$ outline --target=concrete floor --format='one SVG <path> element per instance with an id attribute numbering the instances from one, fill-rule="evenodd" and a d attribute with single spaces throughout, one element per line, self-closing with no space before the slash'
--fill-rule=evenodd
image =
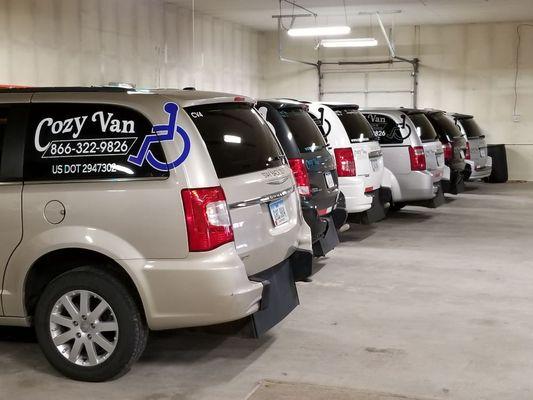
<path id="1" fill-rule="evenodd" d="M 153 334 L 143 357 L 128 375 L 117 381 L 103 384 L 87 384 L 66 380 L 50 368 L 27 332 L 0 329 L 0 399 L 181 399 L 244 399 L 259 380 L 266 379 L 313 383 L 439 399 L 481 399 L 516 400 L 533 398 L 533 235 L 533 184 L 510 183 L 502 185 L 470 184 L 467 192 L 450 200 L 440 209 L 409 208 L 371 227 L 355 226 L 343 235 L 343 242 L 330 257 L 319 262 L 323 267 L 311 282 L 299 285 L 301 304 L 290 316 L 261 340 L 256 340 L 174 331 Z"/>

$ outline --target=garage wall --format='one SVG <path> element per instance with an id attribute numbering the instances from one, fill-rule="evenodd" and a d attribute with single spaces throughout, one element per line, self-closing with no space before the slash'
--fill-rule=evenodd
<path id="1" fill-rule="evenodd" d="M 492 23 L 485 24 L 441 25 L 414 27 L 397 27 L 395 34 L 397 54 L 406 57 L 420 57 L 421 63 L 419 93 L 419 106 L 439 108 L 475 114 L 482 127 L 486 130 L 489 143 L 507 143 L 511 179 L 533 180 L 533 112 L 533 54 L 530 50 L 533 45 L 533 28 L 526 27 L 522 29 L 522 43 L 520 52 L 517 113 L 521 115 L 520 122 L 513 122 L 515 63 L 517 39 L 517 23 Z M 268 33 L 265 40 L 269 47 L 269 52 L 265 56 L 265 85 L 263 94 L 268 97 L 285 96 L 314 100 L 318 98 L 317 75 L 315 70 L 304 66 L 282 63 L 278 60 L 277 47 L 277 33 Z M 378 94 L 365 96 L 360 94 L 325 94 L 328 100 L 353 101 L 365 106 L 401 105 L 410 100 L 410 96 L 403 94 Z M 320 50 L 320 59 L 329 61 L 348 60 L 366 60 L 387 57 L 387 48 L 382 45 L 372 49 Z M 408 73 L 370 73 L 366 79 L 370 89 L 396 88 L 404 90 L 410 83 Z M 364 74 L 343 72 L 333 75 L 326 74 L 325 89 L 364 88 Z M 284 55 L 314 61 L 318 58 L 312 42 L 285 39 Z M 355 31 L 352 36 L 374 36 L 383 44 L 384 40 L 375 26 Z M 353 71 L 359 68 L 341 67 L 343 71 Z M 401 64 L 395 64 L 390 68 L 406 68 Z M 328 70 L 340 68 L 328 66 Z"/>
<path id="2" fill-rule="evenodd" d="M 43 85 L 95 85 L 113 82 L 129 82 L 141 87 L 174 87 L 195 86 L 200 89 L 206 89 L 235 92 L 254 96 L 258 94 L 261 81 L 259 62 L 259 34 L 239 25 L 197 14 L 195 20 L 195 40 L 194 53 L 192 43 L 192 12 L 160 0 L 2 0 L 0 4 L 0 84 Z"/>

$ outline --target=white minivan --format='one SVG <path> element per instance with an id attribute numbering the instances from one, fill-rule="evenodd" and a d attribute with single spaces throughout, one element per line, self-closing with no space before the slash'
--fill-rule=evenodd
<path id="1" fill-rule="evenodd" d="M 349 213 L 365 213 L 361 219 L 365 223 L 379 220 L 385 216 L 383 205 L 386 197 L 382 192 L 382 183 L 384 172 L 384 164 L 380 146 L 374 135 L 372 128 L 358 109 L 358 105 L 341 103 L 330 103 L 310 102 L 309 107 L 309 112 L 320 121 L 328 146 L 336 161 L 340 189 L 346 199 L 346 208 Z"/>
<path id="2" fill-rule="evenodd" d="M 436 207 L 444 203 L 444 198 L 440 182 L 444 174 L 449 175 L 449 169 L 445 166 L 444 153 L 442 146 L 431 124 L 422 112 L 399 108 L 369 108 L 362 111 L 374 130 L 382 149 L 385 166 L 393 173 L 391 210 L 397 210 L 408 204 Z"/>

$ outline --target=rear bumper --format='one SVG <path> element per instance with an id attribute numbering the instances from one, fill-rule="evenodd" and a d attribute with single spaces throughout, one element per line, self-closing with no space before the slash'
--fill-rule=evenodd
<path id="1" fill-rule="evenodd" d="M 401 196 L 400 199 L 393 199 L 397 202 L 404 202 L 424 200 L 430 200 L 435 196 L 438 190 L 441 175 L 440 171 L 435 171 L 439 173 L 438 178 L 430 171 L 413 171 L 407 174 L 400 174 L 396 176 L 399 183 Z"/>
<path id="2" fill-rule="evenodd" d="M 474 163 L 471 166 L 471 173 L 468 179 L 471 180 L 475 180 L 482 179 L 486 178 L 490 176 L 492 171 L 492 159 L 489 157 L 487 157 L 486 165 L 482 167 Z"/>
<path id="3" fill-rule="evenodd" d="M 291 277 L 296 274 L 303 276 L 312 274 L 312 253 L 297 251 L 277 265 L 250 277 L 247 274 L 243 263 L 237 254 L 232 242 L 209 252 L 197 253 L 190 253 L 186 259 L 168 260 L 128 260 L 128 268 L 134 271 L 134 280 L 141 296 L 149 328 L 155 330 L 160 330 L 210 325 L 238 320 L 251 315 L 260 310 L 265 289 L 264 282 L 253 281 L 256 277 L 271 269 L 282 265 L 291 270 Z"/>
<path id="4" fill-rule="evenodd" d="M 364 179 L 357 177 L 339 177 L 339 187 L 345 198 L 347 213 L 359 213 L 371 209 L 373 197 L 365 193 L 365 188 Z"/>

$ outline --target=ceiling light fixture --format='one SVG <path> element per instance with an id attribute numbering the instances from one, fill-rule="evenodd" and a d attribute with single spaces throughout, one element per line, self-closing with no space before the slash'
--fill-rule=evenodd
<path id="1" fill-rule="evenodd" d="M 292 37 L 305 37 L 324 36 L 345 35 L 350 33 L 351 29 L 349 26 L 330 26 L 328 27 L 320 27 L 298 28 L 292 28 L 288 30 L 288 35 Z"/>
<path id="2" fill-rule="evenodd" d="M 374 38 L 349 38 L 347 39 L 325 39 L 321 40 L 320 45 L 324 47 L 332 48 L 349 47 L 374 47 L 378 45 L 378 41 Z"/>

